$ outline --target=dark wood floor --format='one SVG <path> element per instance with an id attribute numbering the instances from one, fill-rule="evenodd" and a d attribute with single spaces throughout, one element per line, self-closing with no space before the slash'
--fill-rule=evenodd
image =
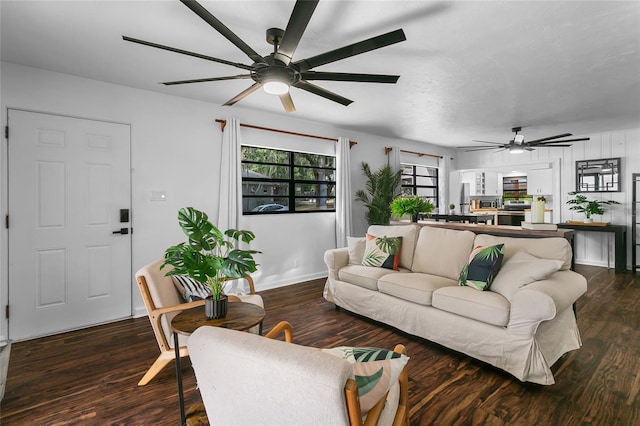
<path id="1" fill-rule="evenodd" d="M 262 292 L 267 311 L 265 331 L 281 320 L 292 322 L 296 343 L 317 347 L 341 345 L 368 345 L 392 348 L 397 343 L 405 344 L 409 354 L 411 425 L 640 425 L 640 285 L 632 273 L 618 274 L 603 268 L 578 266 L 578 271 L 589 279 L 589 291 L 578 302 L 578 321 L 584 347 L 563 357 L 554 367 L 556 384 L 551 386 L 524 384 L 497 369 L 432 343 L 410 336 L 336 309 L 322 298 L 323 279 Z M 147 318 L 127 320 L 74 332 L 13 344 L 6 392 L 0 407 L 0 425 L 179 425 L 178 400 L 173 366 L 167 368 L 147 386 L 137 387 L 138 381 L 157 355 L 157 347 Z M 201 402 L 189 361 L 183 363 L 186 404 L 193 407 Z"/>

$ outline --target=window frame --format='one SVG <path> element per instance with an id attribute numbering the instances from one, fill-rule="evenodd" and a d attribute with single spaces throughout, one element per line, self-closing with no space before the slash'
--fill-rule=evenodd
<path id="1" fill-rule="evenodd" d="M 298 213 L 335 213 L 336 198 L 335 194 L 336 186 L 336 156 L 315 153 L 249 145 L 241 145 L 241 169 L 244 169 L 244 165 L 248 164 L 283 167 L 288 167 L 289 171 L 287 178 L 254 177 L 242 176 L 242 215 L 254 215 Z M 263 149 L 287 153 L 288 161 L 280 163 L 245 160 L 243 148 Z M 272 204 L 280 204 L 275 202 L 276 198 L 287 199 L 288 203 L 287 210 L 275 210 L 253 211 L 253 208 L 245 212 L 245 200 L 257 199 L 269 198 L 274 200 Z M 286 195 L 246 195 L 244 190 L 245 184 L 262 183 L 267 185 L 280 184 L 285 184 L 288 190 Z M 327 175 L 334 177 L 330 180 L 314 180 L 296 179 L 294 171 L 298 168 L 322 170 L 328 171 Z M 296 164 L 296 157 L 308 154 L 332 159 L 332 167 L 313 165 Z M 325 199 L 325 209 L 300 210 L 296 208 L 296 200 L 309 199 Z M 318 185 L 318 189 L 325 184 L 327 190 L 327 195 L 297 195 L 296 188 L 301 185 Z M 332 185 L 335 193 L 330 195 Z M 329 206 L 333 199 L 333 207 Z"/>
<path id="2" fill-rule="evenodd" d="M 417 195 L 419 188 L 434 189 L 435 194 L 434 197 L 424 196 L 421 197 L 429 201 L 434 205 L 437 210 L 439 206 L 440 178 L 439 168 L 436 166 L 425 165 L 421 164 L 401 163 L 401 171 L 402 169 L 401 178 L 401 182 L 405 182 L 402 179 L 405 176 L 410 176 L 413 183 L 409 185 L 402 183 L 401 186 L 401 192 L 405 193 L 404 189 L 407 188 L 411 189 L 411 195 Z M 417 185 L 417 178 L 421 177 L 435 179 L 435 185 Z M 435 172 L 435 176 L 419 174 L 417 172 L 417 167 L 421 167 L 434 170 Z M 408 174 L 404 173 L 405 167 L 412 167 L 412 173 Z"/>

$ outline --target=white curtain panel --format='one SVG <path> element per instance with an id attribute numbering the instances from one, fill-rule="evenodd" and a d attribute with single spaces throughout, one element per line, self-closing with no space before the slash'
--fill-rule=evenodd
<path id="1" fill-rule="evenodd" d="M 242 211 L 241 141 L 240 128 L 240 122 L 234 118 L 228 118 L 223 132 L 222 139 L 220 171 L 219 182 L 220 182 L 219 193 L 219 202 L 217 227 L 223 232 L 229 229 L 241 229 Z M 240 295 L 245 293 L 238 288 L 238 281 L 229 281 L 225 288 L 225 294 Z"/>
<path id="2" fill-rule="evenodd" d="M 348 138 L 340 137 L 337 144 L 336 167 L 336 247 L 347 247 L 347 237 L 352 235 L 352 196 L 350 166 L 350 142 Z"/>
<path id="3" fill-rule="evenodd" d="M 387 154 L 388 156 L 388 164 L 394 172 L 396 172 L 401 169 L 401 150 L 398 146 L 393 146 L 391 151 Z"/>

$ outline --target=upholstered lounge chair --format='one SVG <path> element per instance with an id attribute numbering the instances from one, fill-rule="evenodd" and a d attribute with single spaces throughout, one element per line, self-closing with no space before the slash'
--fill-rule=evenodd
<path id="1" fill-rule="evenodd" d="M 245 426 L 256 425 L 404 425 L 409 426 L 408 395 L 408 378 L 406 364 L 398 379 L 384 396 L 371 408 L 363 420 L 357 383 L 352 379 L 353 366 L 348 361 L 313 348 L 292 344 L 255 335 L 221 328 L 204 326 L 192 333 L 187 345 L 210 425 L 240 424 Z M 398 345 L 393 351 L 404 353 L 404 346 Z"/>
<path id="2" fill-rule="evenodd" d="M 171 277 L 166 276 L 167 268 L 160 270 L 163 258 L 141 268 L 135 275 L 160 351 L 160 355 L 139 382 L 140 386 L 145 385 L 155 377 L 167 364 L 175 359 L 174 343 L 170 324 L 173 317 L 183 310 L 199 306 L 204 304 L 203 300 L 185 303 L 172 281 Z M 252 278 L 248 276 L 243 278 L 248 282 L 250 294 L 237 297 L 229 297 L 230 301 L 237 300 L 258 305 L 264 307 L 261 296 L 256 294 Z M 179 335 L 180 351 L 180 356 L 185 357 L 189 355 L 186 345 L 189 336 Z M 254 333 L 259 334 L 261 325 L 249 330 Z"/>

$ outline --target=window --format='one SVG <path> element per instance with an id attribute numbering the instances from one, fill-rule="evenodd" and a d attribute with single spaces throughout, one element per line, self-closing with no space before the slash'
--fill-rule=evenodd
<path id="1" fill-rule="evenodd" d="M 402 181 L 402 193 L 405 195 L 418 195 L 431 202 L 438 209 L 438 194 L 439 190 L 438 181 L 438 168 L 426 166 L 418 165 L 402 164 L 402 173 L 401 177 Z"/>
<path id="2" fill-rule="evenodd" d="M 297 213 L 310 212 L 335 212 L 335 157 L 323 155 L 246 146 L 242 146 L 242 186 L 243 214 Z"/>

